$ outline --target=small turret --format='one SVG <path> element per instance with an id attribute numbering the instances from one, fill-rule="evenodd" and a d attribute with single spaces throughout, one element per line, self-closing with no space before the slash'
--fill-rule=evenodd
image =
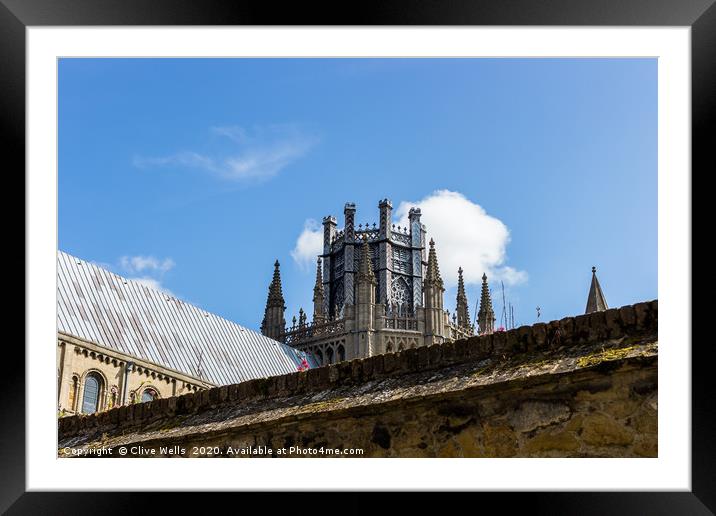
<path id="1" fill-rule="evenodd" d="M 280 265 L 277 259 L 274 265 L 274 271 L 272 280 L 269 286 L 267 300 L 264 317 L 261 326 L 261 330 L 262 334 L 276 340 L 280 340 L 285 330 L 285 321 L 284 316 L 285 308 L 285 303 L 282 291 L 280 272 Z"/>
<path id="2" fill-rule="evenodd" d="M 313 316 L 313 323 L 319 323 L 325 321 L 324 303 L 325 299 L 325 294 L 323 285 L 322 262 L 320 256 L 317 261 L 316 280 L 315 280 L 313 300 L 314 307 Z"/>
<path id="3" fill-rule="evenodd" d="M 373 335 L 375 329 L 374 322 L 376 302 L 375 289 L 377 282 L 373 271 L 370 247 L 366 239 L 361 246 L 361 256 L 356 281 L 356 296 L 355 329 L 358 340 L 358 344 L 359 356 L 372 356 L 374 353 Z"/>
<path id="4" fill-rule="evenodd" d="M 379 230 L 381 238 L 385 238 L 389 236 L 390 229 L 392 217 L 392 202 L 387 198 L 380 201 L 379 204 L 380 219 L 379 220 Z"/>
<path id="5" fill-rule="evenodd" d="M 467 297 L 466 295 L 463 276 L 463 270 L 460 266 L 458 270 L 457 304 L 456 306 L 458 328 L 470 329 L 471 327 Z"/>
<path id="6" fill-rule="evenodd" d="M 592 279 L 585 313 L 590 313 L 600 311 L 604 311 L 608 309 L 607 303 L 596 275 L 596 267 L 592 266 Z"/>
<path id="7" fill-rule="evenodd" d="M 483 272 L 482 280 L 482 284 L 480 304 L 480 308 L 478 314 L 478 325 L 480 334 L 485 334 L 492 333 L 494 330 L 495 316 L 493 308 L 486 274 Z"/>
<path id="8" fill-rule="evenodd" d="M 428 257 L 427 269 L 423 287 L 425 316 L 425 344 L 428 345 L 442 343 L 446 335 L 446 325 L 447 321 L 443 308 L 443 302 L 444 286 L 443 281 L 440 275 L 434 241 L 432 238 L 429 243 L 430 247 Z"/>
<path id="9" fill-rule="evenodd" d="M 434 286 L 444 291 L 444 285 L 440 273 L 433 239 L 431 238 L 429 244 L 430 246 L 428 258 L 427 269 L 425 279 L 426 286 Z"/>

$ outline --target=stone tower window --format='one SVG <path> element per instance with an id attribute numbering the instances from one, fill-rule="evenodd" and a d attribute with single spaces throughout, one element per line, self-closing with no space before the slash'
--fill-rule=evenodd
<path id="1" fill-rule="evenodd" d="M 409 288 L 404 278 L 400 277 L 393 280 L 391 288 L 391 305 L 393 305 L 393 310 L 397 312 L 398 315 L 407 315 L 409 310 L 410 296 Z"/>

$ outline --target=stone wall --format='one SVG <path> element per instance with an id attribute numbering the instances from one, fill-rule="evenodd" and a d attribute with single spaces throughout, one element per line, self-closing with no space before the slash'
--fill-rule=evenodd
<path id="1" fill-rule="evenodd" d="M 59 456 L 69 456 L 103 450 L 103 456 L 117 456 L 122 445 L 148 456 L 335 456 L 327 450 L 362 450 L 348 455 L 370 457 L 614 457 L 657 456 L 657 418 L 658 302 L 654 301 L 453 342 L 345 362 L 312 370 L 210 389 L 197 393 L 118 408 L 95 415 L 66 417 L 59 420 Z"/>

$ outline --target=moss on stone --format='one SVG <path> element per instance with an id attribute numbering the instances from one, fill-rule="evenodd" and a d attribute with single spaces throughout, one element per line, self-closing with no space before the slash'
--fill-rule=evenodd
<path id="1" fill-rule="evenodd" d="M 596 353 L 580 357 L 577 361 L 577 366 L 580 368 L 591 367 L 604 362 L 619 360 L 628 357 L 634 350 L 637 346 L 632 346 L 616 349 L 609 349 Z"/>

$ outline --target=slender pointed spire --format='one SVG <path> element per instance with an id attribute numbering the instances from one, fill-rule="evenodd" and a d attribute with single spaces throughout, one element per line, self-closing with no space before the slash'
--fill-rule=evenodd
<path id="1" fill-rule="evenodd" d="M 274 265 L 274 271 L 272 280 L 269 286 L 267 300 L 264 317 L 261 326 L 262 334 L 277 340 L 281 337 L 285 329 L 285 321 L 284 317 L 285 305 L 282 290 L 279 261 L 277 259 Z"/>
<path id="2" fill-rule="evenodd" d="M 426 283 L 436 285 L 443 289 L 443 281 L 440 275 L 440 273 L 436 254 L 434 241 L 432 237 L 429 243 L 430 247 L 429 251 L 427 268 L 425 280 Z"/>
<path id="3" fill-rule="evenodd" d="M 480 304 L 480 308 L 478 314 L 478 318 L 479 334 L 493 333 L 494 329 L 495 316 L 493 308 L 486 274 L 483 272 Z"/>
<path id="4" fill-rule="evenodd" d="M 457 325 L 462 328 L 470 328 L 470 320 L 467 296 L 466 295 L 463 276 L 463 270 L 460 266 L 458 270 L 457 304 L 456 306 L 457 318 Z"/>
<path id="5" fill-rule="evenodd" d="M 284 301 L 282 290 L 281 278 L 280 273 L 280 264 L 277 259 L 274 264 L 274 271 L 272 281 L 269 287 L 268 304 L 267 306 L 278 306 L 278 304 L 283 305 Z"/>
<path id="6" fill-rule="evenodd" d="M 316 279 L 314 289 L 313 304 L 314 302 L 313 323 L 320 322 L 325 320 L 324 313 L 324 306 L 325 292 L 322 280 L 322 261 L 320 256 L 317 261 Z"/>
<path id="7" fill-rule="evenodd" d="M 358 281 L 367 281 L 376 285 L 376 281 L 372 266 L 372 261 L 370 249 L 368 242 L 364 240 L 361 251 L 361 259 L 358 274 Z"/>
<path id="8" fill-rule="evenodd" d="M 592 266 L 592 279 L 585 313 L 590 313 L 600 311 L 608 310 L 608 305 L 607 303 L 596 275 L 596 267 Z"/>

